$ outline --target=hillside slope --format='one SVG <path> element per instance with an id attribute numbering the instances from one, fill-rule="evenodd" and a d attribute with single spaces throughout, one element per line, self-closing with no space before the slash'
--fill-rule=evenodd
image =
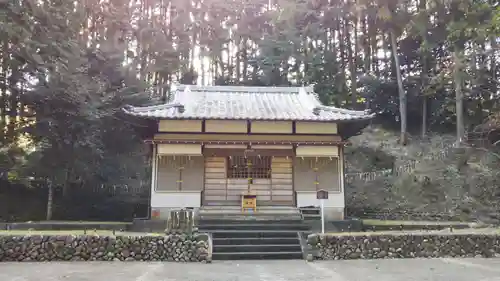
<path id="1" fill-rule="evenodd" d="M 454 149 L 452 136 L 433 136 L 426 140 L 413 138 L 408 146 L 399 146 L 396 134 L 377 128 L 367 128 L 363 134 L 352 139 L 352 146 L 346 150 L 346 159 L 349 173 L 375 171 L 381 168 L 395 170 L 402 165 L 410 167 L 402 172 L 392 173 L 369 180 L 356 180 L 349 183 L 346 189 L 346 198 L 349 214 L 355 216 L 375 217 L 386 216 L 397 218 L 410 218 L 476 220 L 487 222 L 498 222 L 500 217 L 500 173 L 497 168 L 500 163 L 499 153 L 492 149 L 476 148 Z"/>

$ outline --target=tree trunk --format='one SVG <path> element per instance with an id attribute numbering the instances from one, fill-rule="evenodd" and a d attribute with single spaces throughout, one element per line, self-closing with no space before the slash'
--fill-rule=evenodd
<path id="1" fill-rule="evenodd" d="M 48 182 L 48 194 L 47 205 L 46 216 L 46 220 L 50 220 L 52 219 L 53 205 L 53 186 L 51 182 Z"/>
<path id="2" fill-rule="evenodd" d="M 367 15 L 365 13 L 363 16 L 363 43 L 364 69 L 365 75 L 370 73 L 372 62 L 372 56 L 371 58 L 372 53 L 370 47 L 371 42 L 371 38 L 369 32 Z"/>
<path id="3" fill-rule="evenodd" d="M 454 40 L 452 47 L 452 70 L 453 82 L 455 89 L 455 100 L 456 122 L 456 145 L 460 147 L 464 139 L 465 132 L 464 115 L 464 101 L 463 103 L 464 95 L 463 91 L 465 71 L 464 70 L 464 52 L 467 41 L 461 33 L 459 37 Z M 458 22 L 463 20 L 464 13 L 458 2 L 452 2 L 450 9 L 454 21 Z"/>
<path id="4" fill-rule="evenodd" d="M 372 10 L 371 9 L 368 15 L 368 33 L 371 38 L 370 37 L 369 43 L 371 51 L 371 55 L 370 53 L 372 64 L 372 68 L 376 77 L 380 77 L 380 73 L 379 66 L 380 60 L 378 54 L 379 49 L 380 51 L 380 47 L 378 46 L 378 42 L 379 42 L 377 34 L 378 34 L 378 29 L 376 25 L 377 24 L 376 20 L 376 16 Z"/>
<path id="5" fill-rule="evenodd" d="M 346 38 L 345 33 L 345 28 L 343 27 L 346 23 L 346 21 L 344 17 L 341 21 L 339 18 L 338 25 L 338 29 L 339 51 L 339 58 L 340 64 L 339 62 L 340 72 L 340 81 L 337 86 L 338 86 L 338 92 L 340 93 L 344 93 L 346 82 L 346 75 L 345 71 L 346 67 L 345 62 L 345 42 Z"/>
<path id="6" fill-rule="evenodd" d="M 351 33 L 352 35 L 353 33 L 353 42 L 354 46 L 353 51 L 353 60 L 351 72 L 351 79 L 353 98 L 354 103 L 357 104 L 358 95 L 357 90 L 357 79 L 358 57 L 358 52 L 359 54 L 358 47 L 358 38 L 357 34 L 358 30 L 358 21 L 359 19 L 357 15 L 354 18 L 354 22 L 353 29 Z"/>
<path id="7" fill-rule="evenodd" d="M 391 56 L 393 52 L 391 50 L 391 44 L 388 42 L 392 39 L 387 38 L 391 36 L 387 36 L 386 30 L 382 31 L 384 32 L 381 36 L 382 43 L 382 47 L 384 52 L 383 57 L 383 62 L 382 77 L 385 78 L 391 78 L 392 74 L 391 75 L 392 62 L 391 57 L 388 55 L 391 54 Z"/>
<path id="8" fill-rule="evenodd" d="M 239 35 L 237 39 L 236 50 L 236 54 L 235 73 L 236 75 L 235 79 L 236 85 L 240 85 L 241 81 L 241 63 L 242 43 L 242 39 Z"/>
<path id="9" fill-rule="evenodd" d="M 350 22 L 351 18 L 349 17 L 344 20 L 346 21 L 345 22 L 344 26 L 345 34 L 346 46 L 348 54 L 348 65 L 350 74 L 351 84 L 351 106 L 355 106 L 357 102 L 357 95 L 355 69 L 356 60 L 353 54 L 353 48 L 351 40 L 352 30 L 350 27 Z"/>
<path id="10" fill-rule="evenodd" d="M 393 57 L 395 65 L 394 67 L 396 72 L 397 81 L 399 98 L 400 120 L 401 127 L 400 132 L 400 142 L 403 146 L 407 144 L 407 97 L 403 87 L 402 77 L 397 49 L 397 43 L 395 34 L 393 29 L 390 29 L 390 37 L 392 48 Z"/>
<path id="11" fill-rule="evenodd" d="M 68 197 L 70 193 L 70 185 L 72 174 L 72 169 L 71 167 L 67 167 L 66 173 L 65 176 L 64 184 L 62 188 L 62 194 L 64 198 L 68 198 Z"/>
<path id="12" fill-rule="evenodd" d="M 248 46 L 247 41 L 249 39 L 245 38 L 243 42 L 242 53 L 243 66 L 242 73 L 244 85 L 247 85 L 248 79 L 247 71 L 248 67 L 248 49 L 247 51 Z"/>
<path id="13" fill-rule="evenodd" d="M 421 80 L 422 109 L 422 113 L 421 134 L 422 138 L 426 136 L 427 130 L 428 106 L 428 98 L 425 92 L 428 84 L 429 68 L 429 54 L 427 44 L 428 46 L 427 39 L 427 33 L 429 21 L 429 17 L 426 11 L 426 6 L 427 0 L 420 0 L 419 3 L 418 12 L 426 12 L 425 20 L 424 29 L 421 36 L 422 43 L 425 47 L 421 55 L 421 65 L 422 63 Z"/>
<path id="14" fill-rule="evenodd" d="M 492 52 L 490 56 L 490 73 L 492 80 L 492 81 L 496 81 L 497 79 L 497 64 L 496 55 L 498 47 L 498 45 L 496 41 L 497 40 L 496 36 L 491 36 L 490 39 L 490 44 Z M 495 82 L 491 83 L 491 92 L 496 93 L 497 93 L 497 86 L 498 86 L 496 82 Z"/>
<path id="15" fill-rule="evenodd" d="M 309 57 L 309 52 L 308 54 L 309 48 L 307 38 L 306 36 L 303 36 L 302 40 L 303 42 L 304 50 L 303 54 L 304 60 L 304 71 L 303 69 L 304 76 L 303 74 L 304 79 L 303 83 L 310 83 L 309 74 L 309 62 L 310 64 Z"/>
<path id="16" fill-rule="evenodd" d="M 465 134 L 464 115 L 463 108 L 464 108 L 463 101 L 463 85 L 462 60 L 463 56 L 460 50 L 456 50 L 453 54 L 453 61 L 454 65 L 453 72 L 453 76 L 455 87 L 456 111 L 456 123 L 457 143 L 458 147 L 462 142 Z"/>
<path id="17" fill-rule="evenodd" d="M 364 12 L 362 20 L 363 26 L 362 24 L 363 40 L 363 57 L 364 61 L 363 64 L 364 74 L 365 76 L 371 74 L 372 58 L 372 52 L 370 47 L 371 41 L 371 36 L 369 32 L 368 22 L 369 18 L 369 14 L 365 13 Z M 370 98 L 365 98 L 365 110 L 369 109 L 370 107 Z"/>
<path id="18" fill-rule="evenodd" d="M 421 136 L 424 137 L 426 136 L 427 129 L 427 125 L 428 107 L 428 97 L 424 94 L 423 93 L 422 100 L 422 117 L 421 132 Z"/>

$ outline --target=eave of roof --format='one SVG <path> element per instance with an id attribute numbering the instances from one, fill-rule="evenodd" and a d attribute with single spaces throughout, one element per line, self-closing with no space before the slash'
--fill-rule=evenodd
<path id="1" fill-rule="evenodd" d="M 371 119 L 376 115 L 363 111 L 357 111 L 322 105 L 312 87 L 256 87 L 234 86 L 203 86 L 179 85 L 174 92 L 173 99 L 165 104 L 142 107 L 136 107 L 128 106 L 123 109 L 126 113 L 138 117 L 154 119 L 201 119 L 224 120 L 250 120 L 283 121 L 296 121 L 345 122 Z"/>

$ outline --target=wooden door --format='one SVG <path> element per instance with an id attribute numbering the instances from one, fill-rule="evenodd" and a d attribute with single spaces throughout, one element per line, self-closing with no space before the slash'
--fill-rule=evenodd
<path id="1" fill-rule="evenodd" d="M 205 174 L 204 193 L 203 204 L 209 206 L 226 205 L 230 205 L 227 199 L 227 177 L 226 162 L 224 157 L 205 157 L 205 169 L 204 176 Z M 234 200 L 233 204 L 238 204 L 238 202 Z"/>
<path id="2" fill-rule="evenodd" d="M 273 157 L 272 161 L 271 170 L 271 193 L 270 204 L 274 205 L 287 206 L 294 206 L 293 177 L 293 161 L 292 157 Z"/>

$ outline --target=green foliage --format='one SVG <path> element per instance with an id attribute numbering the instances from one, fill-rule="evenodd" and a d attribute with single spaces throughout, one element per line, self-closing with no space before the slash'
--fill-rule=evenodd
<path id="1" fill-rule="evenodd" d="M 121 43 L 124 30 L 130 29 L 130 24 L 123 22 L 126 11 L 116 10 L 102 10 L 108 18 L 106 34 L 99 34 L 100 38 L 94 38 L 94 43 L 99 43 L 100 48 L 80 36 L 82 29 L 93 11 L 85 8 L 96 8 L 95 6 L 85 7 L 75 9 L 74 3 L 66 2 L 29 2 L 25 5 L 19 6 L 12 2 L 6 12 L 7 19 L 11 24 L 0 31 L 10 42 L 24 42 L 13 49 L 12 57 L 3 57 L 3 62 L 22 75 L 8 77 L 10 90 L 13 91 L 12 79 L 17 79 L 21 87 L 15 89 L 20 96 L 16 97 L 24 107 L 19 109 L 19 129 L 13 133 L 26 136 L 33 141 L 35 151 L 25 157 L 26 162 L 20 171 L 11 170 L 8 175 L 49 179 L 56 185 L 66 186 L 71 182 L 81 182 L 85 184 L 100 184 L 110 182 L 118 184 L 143 173 L 147 165 L 141 165 L 145 161 L 138 136 L 136 132 L 137 126 L 124 119 L 120 111 L 124 105 L 143 103 L 148 100 L 145 85 L 138 80 L 133 70 L 123 64 L 125 57 Z M 24 114 L 27 108 L 33 115 Z M 115 38 L 119 39 L 114 42 L 109 42 Z M 16 58 L 17 64 L 11 59 Z"/>

